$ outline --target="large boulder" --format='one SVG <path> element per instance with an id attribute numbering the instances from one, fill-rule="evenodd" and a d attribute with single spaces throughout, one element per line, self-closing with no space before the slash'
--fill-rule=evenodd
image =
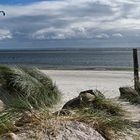
<path id="1" fill-rule="evenodd" d="M 63 109 L 70 109 L 71 107 L 71 109 L 75 108 L 79 108 L 80 106 L 80 99 L 81 98 L 77 97 L 75 98 L 74 98 L 69 101 L 65 104 L 64 105 L 62 108 Z"/>
<path id="2" fill-rule="evenodd" d="M 59 125 L 58 128 L 59 126 L 58 131 L 59 129 L 58 135 L 56 135 L 56 137 L 50 139 L 53 140 L 105 140 L 97 131 L 86 124 L 80 122 L 74 121 L 65 121 L 67 122 L 61 121 L 63 122 L 59 122 L 58 125 Z"/>
<path id="3" fill-rule="evenodd" d="M 35 132 L 30 129 L 31 130 L 26 129 L 25 128 L 23 133 L 18 132 L 17 135 L 19 139 L 20 140 L 24 140 L 26 139 L 31 140 L 29 139 L 35 140 L 39 139 L 44 140 L 105 140 L 102 136 L 102 135 L 98 133 L 95 129 L 84 123 L 76 121 L 70 121 L 58 120 L 48 121 L 48 123 L 49 127 L 42 131 L 37 130 L 35 135 Z M 32 134 L 34 137 L 31 138 Z M 35 128 L 37 129 L 37 127 Z M 16 138 L 15 140 L 17 140 Z"/>
<path id="4" fill-rule="evenodd" d="M 75 108 L 79 108 L 84 105 L 84 106 L 87 105 L 87 106 L 91 105 L 94 101 L 96 97 L 105 98 L 104 96 L 100 91 L 96 90 L 95 91 L 91 90 L 87 90 L 80 92 L 79 96 L 69 101 L 64 105 L 62 109 L 70 109 L 71 107 L 71 109 Z"/>

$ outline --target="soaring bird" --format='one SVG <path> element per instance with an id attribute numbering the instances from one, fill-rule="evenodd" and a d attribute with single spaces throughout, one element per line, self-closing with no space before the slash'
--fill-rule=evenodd
<path id="1" fill-rule="evenodd" d="M 0 11 L 0 13 L 4 14 L 2 15 L 5 16 L 6 15 L 4 11 Z"/>

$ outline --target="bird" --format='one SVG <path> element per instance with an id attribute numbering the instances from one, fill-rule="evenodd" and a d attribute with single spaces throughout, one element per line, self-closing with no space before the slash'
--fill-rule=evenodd
<path id="1" fill-rule="evenodd" d="M 6 14 L 4 11 L 0 11 L 0 13 L 2 13 L 4 17 Z"/>

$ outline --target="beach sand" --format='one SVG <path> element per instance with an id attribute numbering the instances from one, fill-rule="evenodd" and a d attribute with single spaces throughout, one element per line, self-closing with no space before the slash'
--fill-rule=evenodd
<path id="1" fill-rule="evenodd" d="M 65 102 L 77 96 L 81 91 L 91 89 L 95 90 L 96 89 L 100 90 L 107 98 L 114 98 L 119 96 L 119 87 L 126 86 L 133 86 L 133 72 L 129 71 L 101 71 L 79 70 L 42 70 L 44 73 L 51 77 L 58 87 L 63 94 L 63 101 Z"/>
<path id="2" fill-rule="evenodd" d="M 57 85 L 61 92 L 62 92 L 63 96 L 61 103 L 55 107 L 54 111 L 60 109 L 66 102 L 75 97 L 78 96 L 81 91 L 91 89 L 95 90 L 96 89 L 100 90 L 107 98 L 113 98 L 113 101 L 116 102 L 120 103 L 123 108 L 129 112 L 127 116 L 127 119 L 132 120 L 139 120 L 140 116 L 140 110 L 139 106 L 131 105 L 129 102 L 125 101 L 118 101 L 118 98 L 116 98 L 120 95 L 119 91 L 119 87 L 125 86 L 129 86 L 133 87 L 134 83 L 133 82 L 133 72 L 131 71 L 91 71 L 83 70 L 85 71 L 75 70 L 43 70 L 43 72 L 51 77 L 52 79 Z"/>

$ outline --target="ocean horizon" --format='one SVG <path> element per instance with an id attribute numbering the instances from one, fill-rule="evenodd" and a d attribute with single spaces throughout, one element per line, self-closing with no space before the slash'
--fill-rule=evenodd
<path id="1" fill-rule="evenodd" d="M 133 61 L 132 48 L 81 48 L 61 48 L 57 49 L 36 50 L 29 49 L 31 50 L 1 50 L 0 53 L 0 64 L 16 65 L 25 66 L 32 66 L 40 68 L 51 69 L 99 69 L 97 70 L 104 69 L 131 69 L 133 66 Z M 140 55 L 140 53 L 138 50 L 138 54 Z M 139 56 L 139 60 L 140 62 L 140 58 Z"/>

